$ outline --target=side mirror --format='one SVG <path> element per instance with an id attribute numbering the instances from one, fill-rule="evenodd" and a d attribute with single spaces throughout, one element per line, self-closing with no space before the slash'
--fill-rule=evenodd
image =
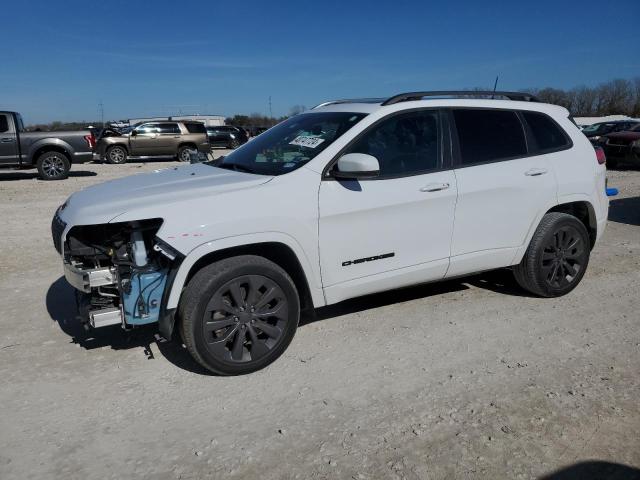
<path id="1" fill-rule="evenodd" d="M 130 132 L 130 136 L 137 136 L 137 134 L 138 134 L 136 130 L 135 129 Z"/>
<path id="2" fill-rule="evenodd" d="M 373 178 L 378 176 L 380 169 L 378 160 L 374 156 L 360 153 L 352 153 L 341 156 L 331 173 L 334 178 L 343 179 Z"/>

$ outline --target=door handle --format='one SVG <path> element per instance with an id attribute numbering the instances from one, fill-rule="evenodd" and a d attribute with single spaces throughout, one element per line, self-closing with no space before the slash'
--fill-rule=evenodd
<path id="1" fill-rule="evenodd" d="M 451 184 L 447 183 L 431 183 L 419 189 L 420 192 L 435 192 L 444 190 L 449 188 Z"/>
<path id="2" fill-rule="evenodd" d="M 526 177 L 527 176 L 538 176 L 546 174 L 548 172 L 547 169 L 541 168 L 533 168 L 525 172 Z"/>
<path id="3" fill-rule="evenodd" d="M 0 141 L 2 143 L 12 143 L 16 140 L 14 138 L 10 137 L 3 137 L 5 138 L 1 138 Z"/>

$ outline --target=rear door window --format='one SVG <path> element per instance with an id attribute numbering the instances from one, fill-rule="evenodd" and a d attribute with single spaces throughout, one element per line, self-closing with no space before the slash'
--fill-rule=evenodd
<path id="1" fill-rule="evenodd" d="M 547 115 L 539 112 L 524 111 L 522 114 L 529 128 L 534 143 L 530 149 L 533 152 L 539 152 L 557 150 L 570 146 L 570 142 L 568 137 L 559 125 Z"/>
<path id="2" fill-rule="evenodd" d="M 524 130 L 516 111 L 485 109 L 454 109 L 453 113 L 460 149 L 460 162 L 463 166 L 504 160 L 527 155 L 527 147 Z"/>
<path id="3" fill-rule="evenodd" d="M 166 134 L 179 134 L 180 130 L 177 124 L 173 123 L 168 123 L 164 124 L 159 124 L 159 133 Z"/>

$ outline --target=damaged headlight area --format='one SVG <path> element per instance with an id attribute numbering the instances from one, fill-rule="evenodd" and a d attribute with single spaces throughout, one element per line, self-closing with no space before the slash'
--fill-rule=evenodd
<path id="1" fill-rule="evenodd" d="M 98 327 L 119 324 L 126 328 L 157 322 L 162 312 L 162 301 L 170 271 L 180 262 L 181 255 L 155 236 L 162 223 L 160 218 L 140 221 L 73 227 L 67 234 L 64 246 L 65 277 L 69 283 L 82 293 L 78 294 L 80 315 L 87 326 Z"/>

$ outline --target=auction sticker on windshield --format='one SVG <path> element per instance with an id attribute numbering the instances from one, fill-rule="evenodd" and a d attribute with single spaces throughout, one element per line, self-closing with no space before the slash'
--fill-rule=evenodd
<path id="1" fill-rule="evenodd" d="M 311 148 L 315 148 L 319 145 L 325 141 L 325 139 L 318 137 L 302 136 L 298 136 L 288 144 L 292 145 L 296 145 Z"/>

